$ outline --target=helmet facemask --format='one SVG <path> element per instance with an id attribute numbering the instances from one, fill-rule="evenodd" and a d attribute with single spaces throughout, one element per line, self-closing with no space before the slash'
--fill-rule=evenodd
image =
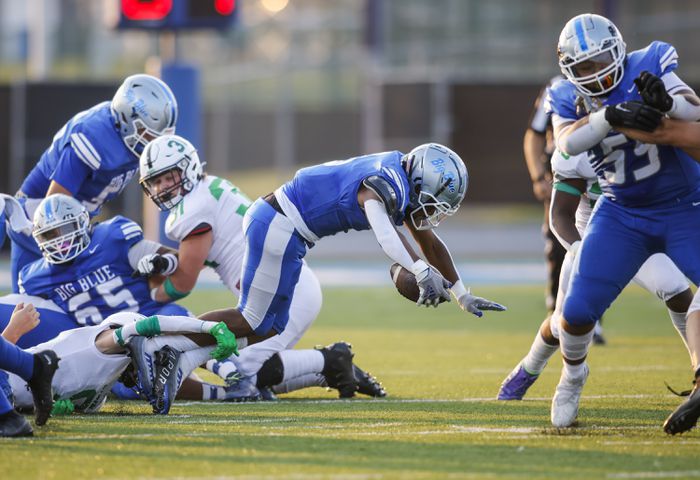
<path id="1" fill-rule="evenodd" d="M 447 202 L 441 201 L 432 194 L 426 191 L 422 191 L 418 194 L 417 201 L 418 206 L 410 212 L 411 221 L 414 227 L 418 230 L 429 230 L 438 226 L 445 217 L 453 215 L 458 210 L 459 205 L 453 207 Z"/>
<path id="2" fill-rule="evenodd" d="M 42 228 L 35 228 L 32 233 L 43 255 L 48 262 L 54 264 L 62 264 L 70 261 L 74 259 L 87 248 L 90 242 L 89 230 L 89 215 L 87 211 L 83 211 L 76 217 L 72 217 L 58 223 L 52 223 Z"/>
<path id="3" fill-rule="evenodd" d="M 148 143 L 163 135 L 171 135 L 175 133 L 175 127 L 170 127 L 166 128 L 161 131 L 157 131 L 148 127 L 139 117 L 131 122 L 134 128 L 134 133 L 123 137 L 123 140 L 126 145 L 135 155 L 140 156 Z"/>
<path id="4" fill-rule="evenodd" d="M 140 183 L 147 196 L 163 211 L 169 211 L 181 202 L 185 194 L 191 191 L 194 187 L 193 182 L 188 179 L 185 173 L 190 163 L 190 156 L 184 156 L 177 164 L 166 169 L 154 172 L 141 179 Z M 164 183 L 168 185 L 164 187 L 160 186 Z"/>
<path id="5" fill-rule="evenodd" d="M 582 93 L 592 96 L 602 95 L 608 93 L 618 85 L 624 73 L 624 53 L 617 42 L 612 42 L 612 45 L 597 54 L 574 61 L 571 57 L 563 57 L 559 63 L 562 70 L 566 76 Z M 594 67 L 593 73 L 586 73 Z M 580 72 L 585 68 L 586 72 Z"/>

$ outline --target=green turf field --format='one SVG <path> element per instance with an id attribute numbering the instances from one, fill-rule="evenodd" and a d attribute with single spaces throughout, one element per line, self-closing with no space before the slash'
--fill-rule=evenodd
<path id="1" fill-rule="evenodd" d="M 338 402 L 332 393 L 318 388 L 289 396 L 276 403 L 244 404 L 177 404 L 168 417 L 153 417 L 147 404 L 110 402 L 100 414 L 55 418 L 31 440 L 0 440 L 0 479 L 157 478 L 339 478 L 683 478 L 700 476 L 700 432 L 670 438 L 660 430 L 664 418 L 681 401 L 667 392 L 663 382 L 688 389 L 690 372 L 687 355 L 660 303 L 639 289 L 629 289 L 605 318 L 609 346 L 595 347 L 590 357 L 591 372 L 582 403 L 579 428 L 561 432 L 549 428 L 549 400 L 559 376 L 560 360 L 557 355 L 524 402 L 503 403 L 493 400 L 502 379 L 526 351 L 543 314 L 541 287 L 503 287 L 478 289 L 478 293 L 508 305 L 510 311 L 480 319 L 464 314 L 451 304 L 428 310 L 415 307 L 388 289 L 326 289 L 323 312 L 300 346 L 304 347 L 346 339 L 353 344 L 358 364 L 381 378 L 391 396 L 384 400 L 358 399 Z M 228 304 L 225 293 L 196 293 L 185 303 L 197 312 Z"/>

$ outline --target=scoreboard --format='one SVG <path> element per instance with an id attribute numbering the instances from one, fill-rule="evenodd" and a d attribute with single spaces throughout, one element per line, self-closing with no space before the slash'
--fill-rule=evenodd
<path id="1" fill-rule="evenodd" d="M 236 0 L 120 0 L 119 18 L 116 28 L 121 29 L 176 30 L 189 29 L 228 29 L 233 25 L 237 12 Z"/>

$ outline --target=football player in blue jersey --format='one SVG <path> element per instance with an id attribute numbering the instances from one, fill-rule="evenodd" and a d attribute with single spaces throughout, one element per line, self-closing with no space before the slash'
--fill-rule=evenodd
<path id="1" fill-rule="evenodd" d="M 393 151 L 326 163 L 299 170 L 293 179 L 272 193 L 254 202 L 247 211 L 243 223 L 247 249 L 243 261 L 239 305 L 235 308 L 203 314 L 202 319 L 223 319 L 237 336 L 257 335 L 266 336 L 284 331 L 289 317 L 289 309 L 307 250 L 321 238 L 341 232 L 371 229 L 386 255 L 414 274 L 420 291 L 418 305 L 437 306 L 441 301 L 450 301 L 450 292 L 454 295 L 462 309 L 478 316 L 483 315 L 482 310 L 505 310 L 503 306 L 471 294 L 461 281 L 447 248 L 433 230 L 444 217 L 452 215 L 457 211 L 467 191 L 468 175 L 462 159 L 454 152 L 441 145 L 431 143 L 417 147 L 407 154 Z M 427 261 L 420 258 L 396 227 L 405 224 L 421 248 Z"/>
<path id="2" fill-rule="evenodd" d="M 91 216 L 98 214 L 103 204 L 120 194 L 138 170 L 138 158 L 146 144 L 161 135 L 174 132 L 178 114 L 177 102 L 169 87 L 162 81 L 149 75 L 140 74 L 127 77 L 119 88 L 111 102 L 103 102 L 74 116 L 55 135 L 52 143 L 26 178 L 17 194 L 25 203 L 28 218 L 32 218 L 37 205 L 46 196 L 57 193 L 73 196 L 83 204 Z M 17 293 L 17 276 L 21 268 L 28 263 L 42 257 L 31 237 L 9 231 L 12 242 L 12 266 L 13 292 Z"/>
<path id="3" fill-rule="evenodd" d="M 595 323 L 649 256 L 655 253 L 665 252 L 687 277 L 697 285 L 700 279 L 700 213 L 695 206 L 700 204 L 700 165 L 680 149 L 671 146 L 647 144 L 630 139 L 616 129 L 629 128 L 652 131 L 658 127 L 664 114 L 672 118 L 693 121 L 700 119 L 700 101 L 694 93 L 675 73 L 678 56 L 672 46 L 662 42 L 653 42 L 645 48 L 628 54 L 620 33 L 611 21 L 598 15 L 582 14 L 568 21 L 560 36 L 558 47 L 559 65 L 566 78 L 549 89 L 549 106 L 553 115 L 555 143 L 560 151 L 572 156 L 589 150 L 591 164 L 598 175 L 604 196 L 599 200 L 576 259 L 572 280 L 564 303 L 560 334 L 564 368 L 552 402 L 551 421 L 555 427 L 569 427 L 575 422 L 581 393 L 589 371 L 585 361 Z M 664 425 L 668 433 L 683 432 L 694 426 L 700 413 L 700 403 L 697 408 Z M 690 338 L 698 327 L 688 322 L 687 332 L 691 356 L 696 345 Z"/>
<path id="4" fill-rule="evenodd" d="M 99 324 L 109 315 L 124 311 L 137 312 L 147 315 L 159 314 L 188 316 L 189 312 L 185 308 L 173 303 L 160 303 L 151 298 L 151 287 L 145 278 L 132 278 L 132 273 L 143 256 L 159 253 L 165 256 L 174 256 L 159 244 L 144 239 L 141 228 L 134 222 L 119 215 L 105 222 L 90 226 L 88 210 L 76 199 L 63 194 L 55 194 L 45 198 L 35 211 L 33 235 L 44 257 L 24 267 L 20 273 L 20 287 L 23 293 L 49 299 L 70 316 L 78 326 Z M 58 334 L 59 330 L 49 333 L 51 338 Z M 54 328 L 54 324 L 43 326 L 40 328 Z"/>

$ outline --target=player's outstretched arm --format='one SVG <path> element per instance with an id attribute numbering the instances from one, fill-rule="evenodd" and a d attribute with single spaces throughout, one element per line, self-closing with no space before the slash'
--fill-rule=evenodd
<path id="1" fill-rule="evenodd" d="M 700 123 L 664 118 L 660 126 L 652 132 L 646 132 L 641 130 L 624 128 L 618 130 L 629 138 L 645 143 L 668 145 L 680 148 L 685 151 L 697 161 L 700 161 Z"/>
<path id="2" fill-rule="evenodd" d="M 8 324 L 2 333 L 2 337 L 11 343 L 16 344 L 22 336 L 35 328 L 40 322 L 40 314 L 35 308 L 33 304 L 29 303 L 25 304 L 20 302 L 15 307 Z"/>
<path id="3" fill-rule="evenodd" d="M 450 301 L 449 289 L 451 283 L 444 278 L 436 268 L 432 267 L 420 258 L 403 236 L 397 230 L 390 218 L 383 202 L 375 192 L 363 186 L 358 194 L 358 203 L 364 210 L 375 237 L 387 256 L 415 275 L 420 294 L 416 304 L 435 307 L 442 301 Z"/>
<path id="4" fill-rule="evenodd" d="M 450 253 L 446 245 L 433 230 L 418 230 L 409 222 L 404 223 L 418 244 L 426 258 L 433 265 L 451 282 L 450 290 L 452 294 L 457 300 L 462 309 L 479 317 L 483 316 L 483 310 L 503 311 L 507 309 L 502 305 L 471 294 L 470 290 L 465 287 L 457 271 Z"/>

